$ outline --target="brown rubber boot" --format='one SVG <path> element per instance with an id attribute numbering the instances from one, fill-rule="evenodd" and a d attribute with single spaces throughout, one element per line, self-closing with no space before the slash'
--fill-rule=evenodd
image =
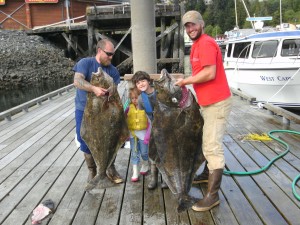
<path id="1" fill-rule="evenodd" d="M 207 193 L 206 194 L 203 199 L 200 199 L 196 204 L 192 206 L 192 209 L 195 211 L 201 211 L 199 212 L 207 211 L 211 209 L 220 203 L 219 198 L 218 191 L 220 188 L 222 177 L 223 169 L 217 169 L 209 172 L 208 187 Z"/>
<path id="2" fill-rule="evenodd" d="M 84 153 L 84 157 L 88 168 L 89 170 L 88 181 L 87 179 L 88 183 L 90 181 L 96 176 L 97 172 L 97 167 L 94 160 L 92 155 L 90 154 Z"/>
<path id="3" fill-rule="evenodd" d="M 195 176 L 193 182 L 193 184 L 195 184 L 208 183 L 209 171 L 208 167 L 207 166 L 207 161 L 205 161 L 205 165 L 203 170 L 201 174 Z"/>
<path id="4" fill-rule="evenodd" d="M 116 184 L 123 183 L 124 181 L 123 179 L 119 174 L 116 169 L 114 163 L 115 163 L 115 159 L 109 168 L 108 168 L 106 172 L 107 176 L 112 182 Z"/>
<path id="5" fill-rule="evenodd" d="M 158 175 L 158 170 L 156 166 L 156 164 L 152 164 L 151 162 L 151 169 L 150 167 L 151 173 L 151 180 L 149 184 L 148 185 L 148 189 L 150 189 L 151 190 L 156 188 L 157 187 Z"/>

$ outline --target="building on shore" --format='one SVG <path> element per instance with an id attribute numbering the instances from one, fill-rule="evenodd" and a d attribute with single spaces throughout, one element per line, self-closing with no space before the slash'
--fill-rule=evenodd
<path id="1" fill-rule="evenodd" d="M 0 0 L 0 25 L 1 29 L 18 30 L 24 30 L 33 29 L 34 27 L 43 26 L 51 24 L 56 24 L 76 22 L 81 22 L 86 20 L 85 16 L 87 7 L 109 5 L 122 4 L 126 2 L 125 0 L 56 0 Z"/>

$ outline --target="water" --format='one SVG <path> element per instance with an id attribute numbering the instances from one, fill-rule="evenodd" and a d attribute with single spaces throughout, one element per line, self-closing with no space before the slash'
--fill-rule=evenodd
<path id="1" fill-rule="evenodd" d="M 0 112 L 2 112 L 9 109 L 19 105 L 36 98 L 51 92 L 68 85 L 72 83 L 74 79 L 69 79 L 71 80 L 60 80 L 55 82 L 51 81 L 41 83 L 35 86 L 31 86 L 26 88 L 22 88 L 10 90 L 6 91 L 7 90 L 0 90 Z"/>

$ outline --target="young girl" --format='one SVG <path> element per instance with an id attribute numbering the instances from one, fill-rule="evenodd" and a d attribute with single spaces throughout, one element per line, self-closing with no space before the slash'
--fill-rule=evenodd
<path id="1" fill-rule="evenodd" d="M 133 75 L 132 80 L 132 82 L 140 92 L 142 92 L 140 96 L 138 98 L 138 105 L 139 109 L 145 110 L 148 118 L 152 121 L 153 121 L 153 113 L 154 107 L 156 100 L 156 92 L 154 88 L 150 84 L 151 80 L 149 74 L 143 71 L 138 71 Z M 158 177 L 158 170 L 155 163 L 150 160 L 151 162 L 151 169 L 150 167 L 151 175 L 151 179 L 148 185 L 148 189 L 154 189 L 157 187 Z M 161 187 L 164 188 L 168 188 L 167 184 L 162 179 Z M 149 128 L 149 132 L 150 133 L 151 128 L 151 124 Z M 150 138 L 150 134 L 149 134 L 149 138 Z M 147 137 L 148 139 L 148 134 Z"/>
<path id="2" fill-rule="evenodd" d="M 129 97 L 131 102 L 125 111 L 125 113 L 127 116 L 127 122 L 130 133 L 130 138 L 131 158 L 131 162 L 133 166 L 133 174 L 131 180 L 133 182 L 139 181 L 138 174 L 138 166 L 140 162 L 140 155 L 142 159 L 140 174 L 144 175 L 147 174 L 149 168 L 148 157 L 148 144 L 149 138 L 145 137 L 147 133 L 147 129 L 149 124 L 148 119 L 144 110 L 138 109 L 138 101 L 139 91 L 135 88 L 131 88 L 129 91 Z"/>

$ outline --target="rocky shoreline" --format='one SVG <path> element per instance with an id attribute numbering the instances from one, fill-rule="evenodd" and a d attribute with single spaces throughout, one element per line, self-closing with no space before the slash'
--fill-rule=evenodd
<path id="1" fill-rule="evenodd" d="M 52 43 L 40 36 L 34 35 L 28 35 L 23 31 L 16 31 L 0 30 L 0 90 L 9 90 L 22 87 L 28 87 L 33 86 L 45 81 L 50 82 L 55 82 L 58 80 L 72 80 L 74 73 L 72 70 L 75 62 L 65 57 L 64 50 L 59 48 Z"/>

